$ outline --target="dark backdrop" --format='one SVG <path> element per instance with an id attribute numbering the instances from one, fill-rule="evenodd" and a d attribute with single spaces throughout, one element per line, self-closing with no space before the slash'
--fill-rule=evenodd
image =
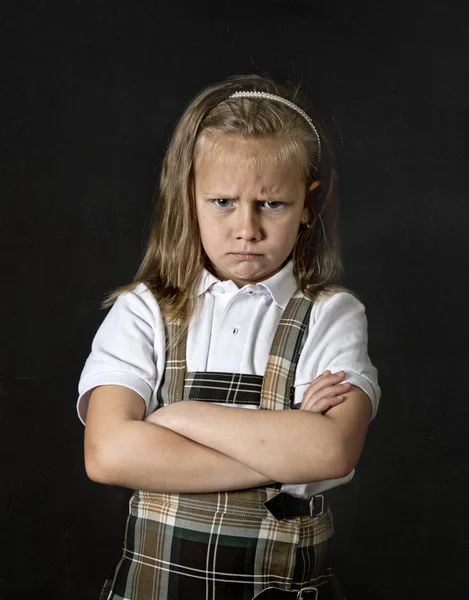
<path id="1" fill-rule="evenodd" d="M 0 415 L 1 436 L 0 587 L 4 598 L 96 599 L 101 582 L 120 554 L 127 492 L 89 482 L 83 468 L 83 429 L 74 413 L 78 379 L 95 332 L 105 315 L 98 307 L 106 292 L 131 280 L 142 257 L 159 166 L 173 123 L 192 96 L 203 86 L 234 73 L 261 72 L 300 83 L 322 108 L 335 140 L 341 174 L 345 283 L 359 293 L 368 310 L 371 358 L 379 370 L 383 396 L 378 416 L 371 426 L 364 453 L 353 482 L 330 495 L 336 518 L 338 568 L 351 600 L 468 599 L 468 403 L 467 377 L 468 219 L 465 138 L 468 79 L 468 29 L 464 3 L 384 2 L 245 1 L 141 2 L 101 0 L 49 1 L 2 3 L 1 135 L 2 279 L 2 367 Z"/>

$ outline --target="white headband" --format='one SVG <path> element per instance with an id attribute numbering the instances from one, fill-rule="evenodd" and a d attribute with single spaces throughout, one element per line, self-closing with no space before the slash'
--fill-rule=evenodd
<path id="1" fill-rule="evenodd" d="M 230 95 L 229 98 L 262 98 L 279 102 L 287 106 L 302 116 L 308 123 L 313 130 L 317 138 L 318 148 L 318 165 L 317 169 L 318 171 L 321 160 L 322 148 L 319 134 L 313 122 L 304 110 L 292 102 L 280 96 L 265 92 L 251 91 L 239 91 Z"/>

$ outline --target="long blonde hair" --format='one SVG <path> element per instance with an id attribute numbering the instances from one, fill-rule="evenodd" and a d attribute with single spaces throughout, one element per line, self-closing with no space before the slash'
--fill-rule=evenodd
<path id="1" fill-rule="evenodd" d="M 109 293 L 102 306 L 107 308 L 124 292 L 132 290 L 140 283 L 144 283 L 153 292 L 165 317 L 170 320 L 176 318 L 187 322 L 193 314 L 196 306 L 196 291 L 204 267 L 209 266 L 201 242 L 196 214 L 194 192 L 194 166 L 196 155 L 209 134 L 228 134 L 254 139 L 282 139 L 303 162 L 306 186 L 316 179 L 321 182 L 315 197 L 316 209 L 312 215 L 312 225 L 300 229 L 292 254 L 294 271 L 302 291 L 313 300 L 320 294 L 346 289 L 338 286 L 342 273 L 339 245 L 339 208 L 338 183 L 334 157 L 323 122 L 296 88 L 281 86 L 266 76 L 252 75 L 231 76 L 224 81 L 207 87 L 192 100 L 177 123 L 169 143 L 163 163 L 149 239 L 145 255 L 132 283 L 120 287 Z M 303 117 L 286 105 L 263 98 L 229 98 L 235 91 L 261 91 L 281 96 L 295 103 L 308 113 L 313 121 L 321 139 L 321 159 L 318 165 L 318 141 L 313 129 Z"/>

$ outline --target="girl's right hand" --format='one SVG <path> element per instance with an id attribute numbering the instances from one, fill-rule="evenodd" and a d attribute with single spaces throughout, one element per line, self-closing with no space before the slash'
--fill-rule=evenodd
<path id="1" fill-rule="evenodd" d="M 349 391 L 352 387 L 350 383 L 340 383 L 345 377 L 344 370 L 332 375 L 330 371 L 325 371 L 314 380 L 304 393 L 300 410 L 306 410 L 318 413 L 324 413 L 332 407 L 342 403 L 346 398 L 342 395 Z"/>

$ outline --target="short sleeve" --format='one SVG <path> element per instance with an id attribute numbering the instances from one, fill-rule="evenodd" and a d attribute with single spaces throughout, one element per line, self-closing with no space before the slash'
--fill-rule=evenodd
<path id="1" fill-rule="evenodd" d="M 328 369 L 333 373 L 343 370 L 347 374 L 342 383 L 348 382 L 364 391 L 370 399 L 372 407 L 372 420 L 376 415 L 381 394 L 378 382 L 378 374 L 368 355 L 368 329 L 364 305 L 354 295 L 344 292 L 339 292 L 328 298 L 317 301 L 313 306 L 307 339 L 302 350 L 298 364 L 295 382 L 295 404 L 301 403 L 304 392 L 316 377 Z"/>
<path id="2" fill-rule="evenodd" d="M 86 361 L 79 380 L 77 410 L 81 421 L 85 424 L 91 390 L 101 385 L 121 385 L 134 391 L 140 395 L 146 404 L 147 412 L 158 377 L 159 366 L 164 360 L 164 329 L 158 305 L 152 293 L 143 283 L 133 290 L 120 295 L 105 318 L 92 341 L 91 352 Z"/>

